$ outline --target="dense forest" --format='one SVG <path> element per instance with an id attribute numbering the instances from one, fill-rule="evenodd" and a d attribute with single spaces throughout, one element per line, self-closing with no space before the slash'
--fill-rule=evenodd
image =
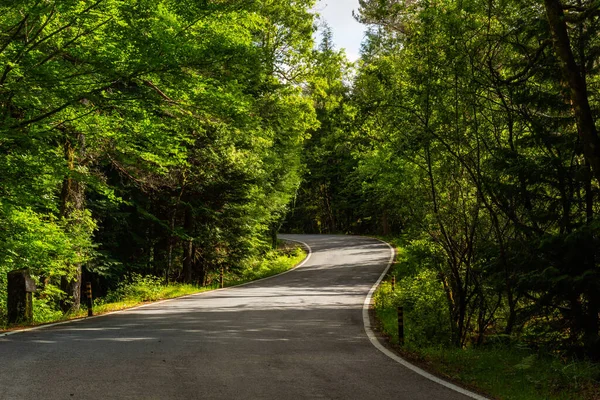
<path id="1" fill-rule="evenodd" d="M 535 347 L 571 355 L 600 359 L 599 316 L 600 307 L 599 210 L 600 145 L 596 124 L 599 108 L 600 2 L 581 0 L 489 0 L 362 0 L 356 17 L 370 27 L 357 69 L 349 79 L 341 54 L 331 49 L 322 73 L 332 82 L 323 97 L 314 102 L 321 126 L 307 143 L 304 159 L 309 170 L 287 223 L 290 230 L 402 236 L 403 251 L 398 260 L 406 266 L 400 285 L 407 288 L 403 303 L 420 311 L 421 343 L 463 346 L 481 344 L 491 337 L 517 338 Z"/>
<path id="2" fill-rule="evenodd" d="M 324 26 L 318 46 L 313 39 L 317 24 L 312 0 L 210 1 L 141 0 L 53 1 L 22 0 L 0 6 L 0 315 L 5 313 L 6 272 L 29 267 L 38 283 L 37 301 L 66 312 L 79 308 L 82 281 L 89 280 L 104 293 L 135 273 L 172 281 L 202 284 L 210 271 L 242 269 L 246 259 L 275 245 L 277 232 L 373 234 L 401 238 L 403 252 L 398 258 L 405 271 L 398 284 L 411 290 L 400 301 L 421 313 L 419 343 L 461 347 L 483 344 L 491 338 L 520 341 L 533 347 L 596 360 L 600 358 L 600 281 L 599 226 L 600 143 L 596 124 L 600 103 L 600 1 L 591 0 L 362 0 L 354 16 L 368 28 L 360 60 L 353 64 L 333 44 L 332 33 Z"/>
<path id="3" fill-rule="evenodd" d="M 303 141 L 317 122 L 310 98 L 302 92 L 302 84 L 308 81 L 313 48 L 312 0 L 239 1 L 25 0 L 0 4 L 0 294 L 0 315 L 6 312 L 6 272 L 28 267 L 38 283 L 38 303 L 67 312 L 80 308 L 82 281 L 93 281 L 95 293 L 101 294 L 133 274 L 152 275 L 171 281 L 202 283 L 208 272 L 221 268 L 240 269 L 244 260 L 268 248 L 300 180 L 300 155 Z"/>

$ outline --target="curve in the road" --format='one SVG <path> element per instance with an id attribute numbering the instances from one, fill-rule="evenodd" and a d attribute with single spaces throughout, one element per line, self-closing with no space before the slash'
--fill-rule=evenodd
<path id="1" fill-rule="evenodd" d="M 81 321 L 108 316 L 114 314 L 133 310 L 150 306 L 154 306 L 166 302 L 179 300 L 183 298 L 205 295 L 210 292 L 202 292 L 169 299 L 162 300 L 140 305 L 121 310 L 113 311 L 93 316 L 51 323 L 25 328 L 17 329 L 0 333 L 0 338 L 11 335 L 33 331 Z M 266 280 L 278 277 L 291 272 L 307 263 L 312 255 L 310 247 L 306 244 L 296 240 L 290 240 L 293 242 L 299 243 L 306 247 L 307 255 L 299 264 L 288 270 L 281 273 L 237 285 L 234 287 L 239 287 L 257 283 Z M 231 287 L 225 287 L 227 288 L 214 289 L 212 292 L 231 289 Z"/>
<path id="2" fill-rule="evenodd" d="M 251 284 L 155 304 L 99 318 L 48 327 L 18 335 L 0 337 L 0 399 L 239 399 L 442 399 L 457 400 L 472 397 L 435 383 L 415 371 L 401 366 L 386 354 L 375 350 L 365 330 L 364 312 L 365 300 L 389 265 L 390 251 L 388 245 L 373 239 L 357 237 L 309 235 L 301 236 L 289 235 L 284 238 L 305 242 L 312 250 L 310 258 L 302 266 L 287 274 Z"/>

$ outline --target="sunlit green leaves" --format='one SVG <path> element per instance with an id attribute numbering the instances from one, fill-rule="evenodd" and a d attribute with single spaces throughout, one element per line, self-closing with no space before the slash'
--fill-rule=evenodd
<path id="1" fill-rule="evenodd" d="M 38 274 L 71 277 L 78 264 L 117 280 L 130 269 L 177 278 L 184 257 L 180 243 L 193 241 L 197 273 L 236 262 L 267 246 L 266 234 L 281 218 L 299 182 L 299 152 L 308 132 L 316 123 L 313 107 L 297 87 L 308 74 L 306 68 L 312 45 L 312 1 L 211 2 L 134 0 L 56 1 L 13 1 L 10 7 L 0 4 L 0 180 L 1 225 L 14 225 L 16 231 L 4 232 L 0 243 L 13 258 L 0 258 L 0 273 L 27 264 Z M 73 181 L 82 199 L 76 211 L 64 189 Z M 49 299 L 57 284 L 54 277 L 46 282 Z M 48 235 L 45 244 L 36 239 Z"/>

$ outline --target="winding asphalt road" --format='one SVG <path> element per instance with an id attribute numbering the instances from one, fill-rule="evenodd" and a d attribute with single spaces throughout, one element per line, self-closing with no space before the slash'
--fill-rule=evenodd
<path id="1" fill-rule="evenodd" d="M 429 380 L 400 365 L 374 347 L 365 333 L 363 321 L 363 304 L 370 289 L 385 269 L 390 258 L 390 248 L 385 244 L 369 238 L 337 236 L 289 235 L 283 238 L 301 240 L 312 247 L 311 257 L 304 265 L 284 275 L 243 286 L 165 302 L 97 318 L 0 337 L 0 399 L 379 399 L 467 399 L 467 397 Z"/>

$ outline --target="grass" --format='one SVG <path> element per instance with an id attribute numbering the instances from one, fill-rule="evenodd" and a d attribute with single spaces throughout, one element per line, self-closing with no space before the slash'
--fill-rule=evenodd
<path id="1" fill-rule="evenodd" d="M 374 295 L 374 309 L 379 329 L 401 355 L 427 370 L 478 392 L 484 393 L 493 398 L 509 400 L 570 400 L 574 399 L 583 400 L 600 399 L 600 365 L 595 363 L 562 359 L 548 354 L 539 353 L 519 344 L 491 344 L 480 347 L 461 349 L 441 345 L 420 347 L 409 341 L 411 325 L 405 322 L 405 335 L 407 342 L 402 348 L 398 347 L 397 316 L 395 300 L 397 293 L 392 292 L 390 280 L 383 282 Z M 392 274 L 401 274 L 396 264 L 391 271 Z"/>
<path id="2" fill-rule="evenodd" d="M 503 347 L 458 349 L 438 348 L 421 349 L 420 354 L 434 368 L 450 378 L 481 390 L 501 399 L 521 400 L 540 399 L 557 400 L 582 399 L 597 399 L 600 394 L 596 380 L 600 373 L 598 365 L 586 362 L 573 361 L 568 363 L 551 356 L 533 353 L 529 350 Z"/>
<path id="3" fill-rule="evenodd" d="M 94 299 L 94 315 L 100 315 L 133 307 L 147 303 L 215 290 L 220 287 L 220 273 L 213 273 L 208 278 L 209 284 L 202 286 L 175 283 L 165 286 L 159 278 L 134 275 L 131 282 L 123 282 L 113 291 L 104 298 Z M 306 252 L 296 245 L 282 245 L 278 251 L 273 251 L 260 258 L 250 259 L 241 272 L 224 272 L 224 287 L 230 287 L 276 275 L 291 269 L 302 261 L 306 256 Z M 0 332 L 57 322 L 87 317 L 88 311 L 83 304 L 78 312 L 64 315 L 59 311 L 54 310 L 44 302 L 34 300 L 34 324 L 24 325 L 3 326 Z"/>

